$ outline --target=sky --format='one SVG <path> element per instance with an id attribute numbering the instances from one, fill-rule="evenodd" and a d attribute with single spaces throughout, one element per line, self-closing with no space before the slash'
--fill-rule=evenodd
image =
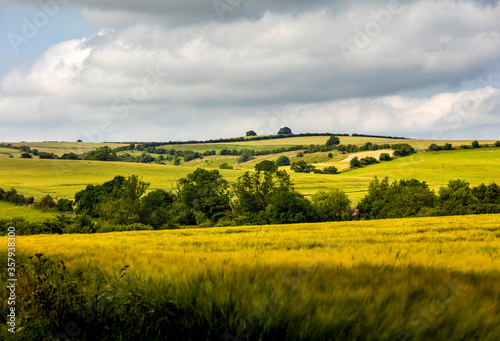
<path id="1" fill-rule="evenodd" d="M 373 0 L 369 1 L 283 0 L 143 0 L 0 0 L 0 142 L 35 141 L 168 141 L 201 140 L 243 136 L 250 129 L 261 135 L 276 134 L 281 127 L 290 127 L 294 133 L 359 133 L 433 139 L 500 139 L 500 5 L 497 0 Z"/>

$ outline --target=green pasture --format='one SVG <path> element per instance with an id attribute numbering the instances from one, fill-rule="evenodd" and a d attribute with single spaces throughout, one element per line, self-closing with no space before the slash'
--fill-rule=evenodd
<path id="1" fill-rule="evenodd" d="M 10 203 L 0 201 L 0 219 L 23 218 L 28 221 L 33 222 L 42 221 L 56 217 L 56 213 L 50 212 L 45 212 L 41 210 L 32 208 L 27 206 L 20 206 Z"/>

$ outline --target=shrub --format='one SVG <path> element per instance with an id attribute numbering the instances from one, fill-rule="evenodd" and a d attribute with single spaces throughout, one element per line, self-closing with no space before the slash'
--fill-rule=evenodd
<path id="1" fill-rule="evenodd" d="M 392 160 L 391 156 L 387 153 L 381 153 L 379 157 L 379 160 L 382 161 L 388 161 Z"/>
<path id="2" fill-rule="evenodd" d="M 30 159 L 34 157 L 30 154 L 25 152 L 26 153 L 22 153 L 21 156 L 21 158 L 28 158 Z"/>
<path id="3" fill-rule="evenodd" d="M 72 212 L 73 210 L 72 201 L 67 199 L 61 198 L 60 198 L 55 205 L 56 210 L 60 212 Z"/>
<path id="4" fill-rule="evenodd" d="M 53 198 L 49 195 L 48 195 L 44 197 L 43 197 L 38 204 L 38 207 L 45 210 L 51 209 L 55 207 L 56 205 L 56 204 Z"/>
<path id="5" fill-rule="evenodd" d="M 277 167 L 285 166 L 289 166 L 291 164 L 290 161 L 289 157 L 282 155 L 277 159 L 275 163 Z"/>
<path id="6" fill-rule="evenodd" d="M 322 220 L 329 221 L 333 221 L 348 220 L 352 218 L 352 214 L 350 208 L 351 201 L 346 194 L 342 190 L 336 189 L 332 189 L 327 192 L 325 191 L 320 191 L 313 195 L 312 199 L 313 205 L 318 212 L 321 216 Z"/>
<path id="7" fill-rule="evenodd" d="M 337 172 L 338 171 L 336 167 L 332 166 L 328 166 L 328 167 L 323 168 L 322 172 L 325 174 L 336 174 Z"/>
<path id="8" fill-rule="evenodd" d="M 274 172 L 278 170 L 278 168 L 273 161 L 265 160 L 256 165 L 255 168 L 256 171 L 267 171 Z"/>
<path id="9" fill-rule="evenodd" d="M 224 163 L 220 165 L 219 168 L 220 169 L 232 169 L 234 168 L 227 163 Z"/>
<path id="10" fill-rule="evenodd" d="M 472 148 L 479 148 L 480 146 L 478 141 L 476 140 L 471 143 Z"/>
<path id="11" fill-rule="evenodd" d="M 352 169 L 361 167 L 361 164 L 358 158 L 359 157 L 354 157 L 350 162 L 350 166 Z"/>
<path id="12" fill-rule="evenodd" d="M 291 169 L 291 170 L 296 172 L 303 173 L 309 173 L 315 170 L 315 166 L 312 165 L 303 160 L 301 160 L 293 163 L 292 162 Z"/>
<path id="13" fill-rule="evenodd" d="M 336 136 L 330 136 L 330 137 L 327 141 L 325 145 L 328 147 L 330 147 L 335 146 L 340 144 L 340 139 Z"/>

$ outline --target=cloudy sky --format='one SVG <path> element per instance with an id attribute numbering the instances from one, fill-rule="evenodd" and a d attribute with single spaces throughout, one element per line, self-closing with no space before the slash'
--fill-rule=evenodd
<path id="1" fill-rule="evenodd" d="M 287 125 L 296 133 L 315 132 L 379 134 L 440 139 L 500 139 L 500 5 L 497 0 L 328 1 L 324 0 L 143 0 L 0 0 L 0 141 L 82 140 L 89 141 L 158 141 L 200 139 L 240 136 L 252 128 L 259 134 L 272 134 Z"/>

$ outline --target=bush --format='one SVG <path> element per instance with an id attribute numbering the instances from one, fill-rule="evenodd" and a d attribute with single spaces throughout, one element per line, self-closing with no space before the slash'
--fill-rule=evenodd
<path id="1" fill-rule="evenodd" d="M 388 161 L 392 160 L 391 156 L 387 153 L 381 153 L 379 157 L 379 160 L 382 161 Z"/>
<path id="2" fill-rule="evenodd" d="M 350 167 L 353 169 L 361 167 L 361 163 L 358 158 L 359 157 L 353 157 L 355 158 L 351 159 L 350 163 Z"/>
<path id="3" fill-rule="evenodd" d="M 292 162 L 291 169 L 291 170 L 296 172 L 303 173 L 309 173 L 315 170 L 315 166 L 312 165 L 303 160 L 301 160 L 293 163 Z"/>
<path id="4" fill-rule="evenodd" d="M 54 208 L 56 205 L 55 201 L 54 200 L 49 194 L 41 199 L 37 206 L 42 209 L 47 210 Z"/>
<path id="5" fill-rule="evenodd" d="M 282 155 L 277 159 L 275 163 L 277 167 L 285 166 L 289 166 L 291 164 L 290 161 L 289 157 Z"/>
<path id="6" fill-rule="evenodd" d="M 328 166 L 328 167 L 323 168 L 322 172 L 325 174 L 336 174 L 337 172 L 338 171 L 336 167 L 332 166 Z"/>
<path id="7" fill-rule="evenodd" d="M 234 168 L 227 163 L 224 163 L 220 165 L 219 168 L 220 169 L 232 169 Z"/>
<path id="8" fill-rule="evenodd" d="M 72 212 L 73 210 L 72 201 L 67 199 L 60 198 L 57 202 L 55 206 L 56 210 L 60 212 Z"/>
<path id="9" fill-rule="evenodd" d="M 335 146 L 340 144 L 340 139 L 336 136 L 330 136 L 330 137 L 325 144 L 328 148 L 329 147 Z"/>
<path id="10" fill-rule="evenodd" d="M 495 143 L 495 147 L 500 147 L 500 141 L 496 141 Z"/>
<path id="11" fill-rule="evenodd" d="M 249 161 L 253 159 L 253 154 L 251 150 L 245 149 L 243 151 L 242 149 L 241 155 L 238 159 L 238 163 L 244 163 Z"/>
<path id="12" fill-rule="evenodd" d="M 278 170 L 278 168 L 273 161 L 265 160 L 256 165 L 255 168 L 256 171 L 267 171 L 274 172 Z"/>
<path id="13" fill-rule="evenodd" d="M 320 191 L 313 195 L 312 199 L 313 205 L 320 215 L 322 220 L 327 221 L 335 221 L 348 220 L 352 219 L 352 213 L 350 209 L 351 200 L 348 197 L 342 190 L 336 189 L 332 189 L 327 192 L 325 191 Z"/>
<path id="14" fill-rule="evenodd" d="M 294 191 L 286 191 L 273 196 L 270 203 L 266 208 L 265 213 L 268 223 L 273 224 L 301 223 L 310 222 L 315 222 L 320 220 L 319 214 L 315 209 L 310 201 L 301 194 Z"/>
<path id="15" fill-rule="evenodd" d="M 278 134 L 279 135 L 290 135 L 292 134 L 292 130 L 288 127 L 283 127 L 279 129 Z"/>
<path id="16" fill-rule="evenodd" d="M 257 136 L 257 133 L 255 131 L 251 130 L 246 132 L 246 136 Z"/>
<path id="17" fill-rule="evenodd" d="M 28 153 L 27 153 L 22 153 L 21 156 L 21 158 L 25 158 L 30 159 L 34 157 L 30 154 Z"/>
<path id="18" fill-rule="evenodd" d="M 365 157 L 360 160 L 360 164 L 363 166 L 365 166 L 377 163 L 379 162 L 373 157 Z"/>
<path id="19" fill-rule="evenodd" d="M 476 140 L 471 143 L 472 148 L 479 148 L 480 146 L 478 141 Z"/>

